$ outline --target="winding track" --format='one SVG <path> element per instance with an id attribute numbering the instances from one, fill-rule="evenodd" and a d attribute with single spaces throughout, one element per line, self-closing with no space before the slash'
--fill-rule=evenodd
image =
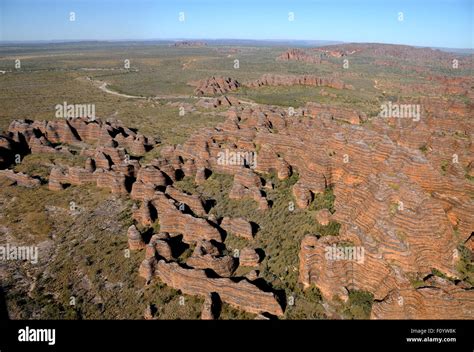
<path id="1" fill-rule="evenodd" d="M 151 99 L 155 100 L 178 99 L 193 99 L 210 98 L 214 97 L 197 96 L 191 95 L 162 95 L 147 97 L 127 94 L 121 93 L 113 90 L 108 87 L 109 83 L 102 81 L 98 80 L 94 80 L 90 77 L 86 77 L 85 80 L 92 82 L 93 85 L 105 93 L 125 98 L 136 99 Z M 252 106 L 259 105 L 253 101 L 245 100 L 239 100 L 240 104 L 243 104 Z"/>

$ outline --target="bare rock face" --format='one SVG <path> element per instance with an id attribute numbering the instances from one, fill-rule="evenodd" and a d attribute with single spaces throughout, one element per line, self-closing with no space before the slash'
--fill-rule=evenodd
<path id="1" fill-rule="evenodd" d="M 63 169 L 58 167 L 54 167 L 51 171 L 49 179 L 48 186 L 49 190 L 56 191 L 62 190 L 64 189 L 63 184 L 67 184 L 68 183 L 68 179 L 65 174 Z"/>
<path id="2" fill-rule="evenodd" d="M 156 249 L 153 243 L 147 243 L 145 247 L 145 259 L 156 258 Z"/>
<path id="3" fill-rule="evenodd" d="M 85 168 L 86 172 L 91 173 L 93 173 L 94 172 L 96 168 L 95 162 L 91 157 L 87 158 L 85 164 Z"/>
<path id="4" fill-rule="evenodd" d="M 205 96 L 222 95 L 230 91 L 237 90 L 240 86 L 239 82 L 231 78 L 216 77 L 212 77 L 195 82 L 190 82 L 190 85 L 196 86 L 195 94 L 199 96 Z"/>
<path id="5" fill-rule="evenodd" d="M 242 266 L 246 266 L 253 267 L 258 266 L 258 265 L 260 261 L 260 257 L 256 250 L 252 248 L 247 247 L 240 250 L 239 259 L 239 265 Z"/>
<path id="6" fill-rule="evenodd" d="M 250 282 L 251 280 L 251 282 L 256 280 L 257 278 L 258 280 L 259 275 L 259 271 L 257 270 L 252 270 L 245 276 Z"/>
<path id="7" fill-rule="evenodd" d="M 0 148 L 9 148 L 12 154 L 16 152 L 20 155 L 27 153 L 70 153 L 68 145 L 83 147 L 81 155 L 88 157 L 85 168 L 72 167 L 66 168 L 53 168 L 49 181 L 49 189 L 54 190 L 61 190 L 67 185 L 82 185 L 88 183 L 95 183 L 99 187 L 110 188 L 113 193 L 127 193 L 127 178 L 135 178 L 140 167 L 138 160 L 130 160 L 128 153 L 137 156 L 141 156 L 155 144 L 154 140 L 127 128 L 117 121 L 108 121 L 104 122 L 98 119 L 92 121 L 85 118 L 70 118 L 62 120 L 46 121 L 16 120 L 10 124 L 7 136 L 2 137 Z M 98 147 L 84 148 L 89 144 L 98 144 Z M 53 144 L 62 144 L 54 148 Z M 18 149 L 13 151 L 12 147 Z"/>
<path id="8" fill-rule="evenodd" d="M 245 238 L 250 240 L 253 239 L 253 232 L 251 224 L 246 220 L 242 218 L 234 218 L 224 217 L 220 225 L 226 232 L 229 232 L 237 236 Z"/>
<path id="9" fill-rule="evenodd" d="M 150 199 L 154 196 L 156 189 L 155 185 L 152 183 L 145 183 L 141 181 L 137 181 L 133 183 L 130 195 L 132 199 L 136 200 L 145 201 Z"/>
<path id="10" fill-rule="evenodd" d="M 309 188 L 301 182 L 297 182 L 293 187 L 292 192 L 293 190 L 293 195 L 296 201 L 297 206 L 304 209 L 308 207 L 310 203 L 313 199 L 313 194 Z"/>
<path id="11" fill-rule="evenodd" d="M 418 288 L 414 287 L 407 276 L 398 268 L 393 267 L 385 262 L 380 255 L 371 252 L 362 252 L 362 258 L 360 248 L 366 248 L 356 243 L 354 247 L 348 247 L 347 243 L 358 241 L 357 237 L 333 238 L 323 237 L 319 239 L 313 236 L 306 236 L 302 242 L 300 256 L 300 281 L 307 287 L 313 284 L 319 288 L 323 296 L 330 301 L 334 295 L 346 301 L 348 292 L 345 287 L 373 292 L 375 300 L 371 317 L 375 319 L 400 319 L 404 318 L 415 319 L 441 319 L 448 316 L 455 316 L 461 319 L 468 319 L 474 309 L 474 300 L 467 290 L 449 281 L 433 278 L 428 274 L 425 284 Z"/>
<path id="12" fill-rule="evenodd" d="M 167 261 L 169 261 L 173 260 L 173 254 L 171 246 L 169 242 L 170 237 L 168 233 L 161 232 L 161 233 L 153 235 L 150 240 L 150 244 L 154 246 L 155 250 L 155 255 L 164 259 Z"/>
<path id="13" fill-rule="evenodd" d="M 166 187 L 168 182 L 166 174 L 157 167 L 150 165 L 146 165 L 148 166 L 141 167 L 138 171 L 136 179 L 132 187 L 131 194 L 131 198 L 137 200 L 141 200 L 150 199 L 154 196 L 155 190 L 159 187 Z"/>
<path id="14" fill-rule="evenodd" d="M 63 182 L 68 183 L 72 185 L 82 185 L 88 183 L 97 183 L 97 175 L 99 174 L 93 173 L 91 172 L 86 169 L 78 167 L 69 167 L 67 171 L 64 175 L 67 177 L 63 181 Z"/>
<path id="15" fill-rule="evenodd" d="M 144 201 L 137 210 L 133 211 L 132 215 L 133 219 L 137 221 L 140 225 L 145 226 L 152 226 L 152 225 L 156 219 L 155 214 L 152 214 L 152 210 L 149 201 Z"/>
<path id="16" fill-rule="evenodd" d="M 32 188 L 40 186 L 41 182 L 39 179 L 31 177 L 23 173 L 17 173 L 12 170 L 0 170 L 0 177 L 2 176 L 7 178 L 9 179 L 15 184 L 19 186 L 30 188 Z"/>
<path id="17" fill-rule="evenodd" d="M 69 185 L 92 183 L 124 195 L 131 189 L 131 197 L 143 203 L 134 213 L 134 220 L 148 227 L 157 215 L 162 233 L 154 235 L 145 249 L 145 258 L 138 272 L 148 283 L 155 275 L 167 284 L 186 293 L 205 297 L 214 291 L 224 301 L 251 313 L 282 315 L 282 310 L 273 293 L 263 291 L 244 278 L 216 277 L 233 275 L 232 262 L 218 250 L 222 245 L 221 230 L 214 220 L 206 219 L 202 199 L 173 188 L 171 184 L 184 175 L 195 178 L 197 183 L 203 183 L 211 172 L 231 175 L 234 181 L 228 196 L 233 199 L 252 198 L 261 210 L 269 207 L 266 192 L 272 186 L 264 181 L 271 172 L 281 180 L 298 176 L 292 190 L 296 205 L 301 208 L 310 208 L 316 194 L 330 190 L 334 196 L 334 214 L 316 213 L 317 220 L 323 225 L 330 220 L 340 224 L 338 236 L 307 236 L 302 241 L 299 256 L 299 280 L 306 288 L 317 285 L 326 301 L 337 297 L 347 300 L 348 290 L 363 290 L 374 294 L 372 318 L 471 318 L 473 310 L 472 290 L 458 273 L 459 255 L 456 251 L 460 243 L 472 250 L 474 221 L 473 185 L 467 176 L 472 175 L 472 104 L 433 96 L 414 101 L 423 106 L 421 120 L 372 117 L 369 126 L 359 124 L 366 118 L 363 112 L 311 103 L 291 114 L 285 108 L 262 106 L 231 106 L 226 121 L 213 128 L 196 131 L 184 144 L 162 148 L 159 158 L 142 167 L 138 160 L 129 160 L 129 154 L 140 154 L 155 143 L 116 122 L 89 121 L 78 119 L 56 122 L 20 120 L 12 123 L 6 136 L 0 138 L 0 152 L 6 155 L 0 162 L 11 162 L 12 155 L 46 151 L 67 153 L 67 144 L 80 145 L 99 143 L 102 147 L 87 148 L 80 154 L 91 159 L 85 167 L 54 167 L 49 178 L 49 189 L 58 191 Z M 350 88 L 336 78 L 325 79 L 312 76 L 268 76 L 248 86 L 298 84 Z M 182 235 L 185 243 L 198 245 L 185 268 L 174 261 L 173 254 L 175 235 Z M 221 162 L 222 153 L 257 154 L 256 163 Z M 233 224 L 233 219 L 226 220 L 221 227 L 251 239 L 248 223 Z M 261 259 L 253 248 L 241 250 L 240 265 L 256 266 Z M 443 91 L 457 92 L 455 84 L 466 90 L 470 82 L 448 81 L 434 77 L 432 82 L 443 82 Z M 145 243 L 134 227 L 128 235 L 130 248 L 145 248 Z M 412 282 L 413 274 L 424 282 L 422 287 L 415 287 Z M 433 275 L 433 269 L 452 279 L 447 281 Z M 458 163 L 445 162 L 451 160 L 454 152 L 459 158 Z M 53 147 L 57 143 L 64 143 L 64 148 Z M 458 138 L 453 138 L 453 131 L 458 131 Z"/>
<path id="18" fill-rule="evenodd" d="M 178 233 L 183 234 L 183 240 L 188 243 L 193 243 L 200 240 L 214 240 L 218 242 L 222 241 L 221 235 L 217 228 L 213 227 L 208 221 L 202 218 L 197 218 L 189 214 L 186 214 L 179 210 L 179 205 L 175 200 L 168 198 L 164 193 L 157 192 L 151 202 L 157 210 L 160 224 L 161 231 L 171 233 Z"/>
<path id="19" fill-rule="evenodd" d="M 229 199 L 241 199 L 250 197 L 256 201 L 258 205 L 259 209 L 264 210 L 268 209 L 268 203 L 266 199 L 261 190 L 262 186 L 261 181 L 259 176 L 254 173 L 251 169 L 243 168 L 242 167 L 241 172 L 235 174 L 234 179 L 234 183 L 231 190 L 229 194 Z"/>
<path id="20" fill-rule="evenodd" d="M 332 215 L 328 209 L 320 209 L 322 210 L 318 210 L 315 215 L 316 221 L 318 221 L 318 223 L 324 226 L 330 225 L 329 224 L 331 220 L 331 215 Z"/>
<path id="21" fill-rule="evenodd" d="M 128 193 L 126 185 L 126 178 L 124 174 L 120 172 L 105 171 L 101 172 L 98 172 L 97 179 L 97 187 L 102 188 L 109 188 L 112 193 Z"/>
<path id="22" fill-rule="evenodd" d="M 353 86 L 346 84 L 339 79 L 333 77 L 327 78 L 323 78 L 312 75 L 281 75 L 265 74 L 260 78 L 254 81 L 246 82 L 243 85 L 252 88 L 256 88 L 264 86 L 288 86 L 301 85 L 305 86 L 328 87 L 336 89 L 348 89 L 352 90 Z"/>
<path id="23" fill-rule="evenodd" d="M 200 269 L 209 269 L 213 271 L 221 277 L 230 277 L 235 270 L 237 266 L 234 259 L 230 256 L 214 257 L 207 255 L 197 256 L 199 255 L 194 255 L 186 261 L 186 264 L 193 268 Z"/>
<path id="24" fill-rule="evenodd" d="M 150 282 L 154 275 L 155 268 L 157 263 L 156 258 L 150 257 L 152 258 L 147 258 L 142 261 L 140 266 L 139 269 L 139 276 L 145 279 L 147 283 L 151 283 Z"/>
<path id="25" fill-rule="evenodd" d="M 350 51 L 344 50 L 332 50 L 316 48 L 314 49 L 317 53 L 318 52 L 322 55 L 320 56 L 326 57 L 328 56 L 338 58 L 346 56 L 351 55 L 361 50 L 354 50 Z"/>
<path id="26" fill-rule="evenodd" d="M 114 193 L 124 194 L 128 193 L 126 182 L 127 178 L 123 172 L 110 170 L 109 172 L 102 169 L 97 169 L 93 172 L 90 172 L 87 168 L 73 167 L 69 167 L 68 169 L 61 167 L 54 167 L 51 171 L 49 178 L 49 189 L 55 191 L 62 190 L 67 185 L 83 185 L 89 183 L 95 183 L 98 188 L 109 188 L 113 194 Z"/>
<path id="27" fill-rule="evenodd" d="M 97 167 L 103 170 L 110 170 L 112 165 L 111 161 L 108 156 L 102 150 L 98 149 L 88 153 L 92 156 L 95 163 Z"/>
<path id="28" fill-rule="evenodd" d="M 464 242 L 465 247 L 469 249 L 472 252 L 474 252 L 474 234 L 470 234 L 472 235 Z"/>
<path id="29" fill-rule="evenodd" d="M 204 243 L 197 244 L 194 251 L 192 255 L 186 262 L 188 266 L 198 269 L 211 269 L 217 274 L 222 277 L 230 277 L 238 266 L 234 258 L 230 256 L 221 256 L 219 252 L 217 255 L 214 248 L 209 248 L 209 241 L 204 241 Z"/>
<path id="30" fill-rule="evenodd" d="M 118 144 L 127 149 L 132 154 L 142 155 L 145 150 L 153 147 L 153 141 L 142 135 L 137 134 L 116 121 L 110 121 L 104 122 L 98 119 L 92 121 L 86 118 L 68 118 L 68 119 L 48 121 L 14 120 L 10 125 L 8 130 L 10 135 L 15 137 L 18 141 L 22 139 L 28 144 L 33 143 L 37 151 L 42 151 L 45 147 L 49 148 L 50 143 L 59 144 L 81 145 L 81 143 L 93 144 L 98 142 L 103 146 L 115 146 Z"/>
<path id="31" fill-rule="evenodd" d="M 35 154 L 46 153 L 58 153 L 59 151 L 53 147 L 51 143 L 43 136 L 42 136 L 38 138 L 34 136 L 32 136 L 29 141 L 28 145 L 31 151 L 31 153 Z"/>
<path id="32" fill-rule="evenodd" d="M 316 285 L 329 301 L 335 296 L 345 299 L 348 293 L 344 287 L 372 292 L 378 303 L 408 280 L 411 272 L 426 278 L 433 268 L 453 278 L 459 277 L 455 249 L 461 243 L 467 243 L 474 227 L 474 204 L 468 195 L 474 188 L 464 175 L 469 172 L 472 158 L 469 154 L 469 139 L 459 138 L 456 142 L 445 136 L 454 130 L 470 130 L 469 105 L 431 98 L 422 102 L 424 115 L 420 121 L 373 118 L 369 129 L 356 123 L 364 121 L 364 115 L 356 111 L 311 104 L 290 116 L 286 110 L 273 107 L 239 107 L 230 109 L 226 122 L 213 129 L 196 132 L 183 146 L 174 148 L 173 152 L 185 161 L 192 160 L 194 165 L 234 176 L 234 183 L 228 197 L 234 199 L 252 198 L 259 202 L 266 202 L 265 187 L 260 176 L 279 170 L 282 180 L 296 171 L 298 179 L 292 190 L 296 205 L 301 208 L 309 207 L 316 195 L 331 188 L 335 197 L 334 212 L 329 219 L 340 224 L 339 235 L 303 241 L 300 256 L 300 280 L 305 286 Z M 217 155 L 225 149 L 234 150 L 258 151 L 258 162 L 254 169 L 217 164 Z M 364 250 L 364 263 L 342 260 L 326 261 L 326 247 L 349 248 L 351 244 L 359 250 Z M 459 156 L 459 164 L 441 169 L 442 160 L 451 160 L 453 152 Z M 421 152 L 419 147 L 428 142 L 426 152 Z M 406 316 L 403 307 L 399 306 L 399 313 Z M 383 317 L 384 310 L 380 309 L 377 317 Z M 469 310 L 469 303 L 461 308 Z"/>
<path id="33" fill-rule="evenodd" d="M 270 145 L 264 144 L 260 146 L 260 149 L 258 155 L 258 164 L 256 169 L 257 171 L 266 170 L 275 170 L 277 174 L 278 179 L 282 180 L 286 179 L 291 176 L 292 172 L 291 166 L 285 160 L 283 157 L 277 155 L 271 147 Z M 265 185 L 267 189 L 267 187 L 272 185 Z"/>
<path id="34" fill-rule="evenodd" d="M 421 319 L 419 318 L 436 320 L 448 317 L 457 317 L 457 319 L 471 319 L 474 312 L 474 299 L 471 292 L 458 286 L 447 280 L 437 277 L 432 277 L 425 280 L 423 286 L 416 289 L 408 282 L 400 283 L 399 287 L 391 292 L 381 301 L 374 302 L 371 315 L 371 319 Z"/>
<path id="35" fill-rule="evenodd" d="M 299 270 L 300 276 L 300 280 L 306 288 L 314 284 L 320 289 L 323 296 L 332 299 L 331 295 L 337 294 L 342 300 L 347 300 L 348 293 L 344 285 L 339 285 L 339 283 L 332 282 L 329 277 L 334 275 L 335 267 L 339 270 L 351 270 L 354 265 L 358 265 L 357 261 L 342 260 L 343 255 L 339 261 L 337 249 L 345 249 L 342 247 L 336 247 L 339 239 L 327 237 L 318 238 L 308 234 L 302 241 L 300 255 L 300 266 Z M 373 276 L 379 286 L 384 280 L 384 275 Z M 350 276 L 343 276 L 348 285 L 353 278 Z M 326 253 L 332 254 L 333 247 L 336 255 L 326 258 Z"/>
<path id="36" fill-rule="evenodd" d="M 188 159 L 183 164 L 181 169 L 184 173 L 185 176 L 187 176 L 191 177 L 196 174 L 197 170 L 196 163 L 195 165 L 194 160 Z"/>
<path id="37" fill-rule="evenodd" d="M 196 184 L 201 184 L 207 179 L 206 174 L 206 168 L 202 167 L 201 167 L 197 169 L 196 174 L 195 180 Z"/>
<path id="38" fill-rule="evenodd" d="M 321 63 L 321 59 L 319 56 L 315 56 L 307 54 L 306 52 L 300 49 L 290 49 L 279 56 L 278 55 L 277 60 L 282 61 L 299 61 L 309 63 L 317 63 L 317 64 Z"/>
<path id="39" fill-rule="evenodd" d="M 315 103 L 310 102 L 306 104 L 303 115 L 306 116 L 325 118 L 333 119 L 357 125 L 367 120 L 366 114 L 358 111 L 354 110 Z"/>
<path id="40" fill-rule="evenodd" d="M 257 314 L 265 312 L 278 316 L 284 315 L 282 309 L 274 294 L 270 292 L 263 291 L 256 286 L 245 280 L 235 282 L 228 278 L 209 278 L 206 274 L 204 270 L 192 269 L 186 269 L 182 267 L 177 263 L 166 263 L 163 261 L 159 261 L 156 267 L 155 275 L 166 284 L 187 294 L 194 295 L 206 296 L 212 292 L 217 293 L 222 301 L 247 312 Z"/>
<path id="41" fill-rule="evenodd" d="M 137 136 L 130 136 L 125 139 L 127 145 L 129 149 L 130 154 L 136 156 L 142 156 L 146 153 L 148 144 L 147 139 L 144 135 L 140 134 L 135 135 Z"/>
<path id="42" fill-rule="evenodd" d="M 208 254 L 213 256 L 217 256 L 221 255 L 221 251 L 216 245 L 216 244 L 210 241 L 204 240 L 203 240 L 199 242 L 196 247 L 200 247 L 200 250 L 202 254 Z"/>
<path id="43" fill-rule="evenodd" d="M 167 186 L 165 193 L 167 194 L 175 200 L 179 202 L 188 206 L 195 215 L 203 217 L 207 214 L 203 204 L 203 200 L 199 196 L 195 195 L 186 194 L 171 186 Z"/>
<path id="44" fill-rule="evenodd" d="M 277 172 L 277 176 L 279 180 L 283 180 L 286 179 L 291 176 L 292 172 L 291 167 L 283 158 L 279 157 L 274 163 L 275 164 L 275 168 Z"/>
<path id="45" fill-rule="evenodd" d="M 68 120 L 54 120 L 48 122 L 45 127 L 46 127 L 44 133 L 49 141 L 53 143 L 58 143 L 75 144 L 80 141 L 77 135 L 73 132 L 73 128 Z"/>
<path id="46" fill-rule="evenodd" d="M 205 296 L 205 298 L 202 309 L 201 314 L 201 320 L 214 320 L 218 318 L 215 313 L 217 309 L 218 302 L 215 302 L 219 299 L 218 298 L 217 294 L 213 293 L 209 293 L 209 294 Z"/>
<path id="47" fill-rule="evenodd" d="M 137 250 L 145 248 L 145 243 L 142 237 L 142 236 L 135 226 L 136 225 L 131 225 L 128 229 L 127 233 L 129 249 L 132 250 Z"/>

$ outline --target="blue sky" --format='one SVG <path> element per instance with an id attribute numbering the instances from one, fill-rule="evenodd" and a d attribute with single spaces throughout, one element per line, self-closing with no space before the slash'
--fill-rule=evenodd
<path id="1" fill-rule="evenodd" d="M 171 39 L 176 38 L 231 39 L 279 39 L 332 40 L 350 42 L 374 42 L 457 48 L 473 48 L 474 31 L 473 26 L 473 0 L 273 0 L 0 0 L 0 41 L 63 40 Z M 72 10 L 76 16 L 75 22 L 69 21 L 69 14 Z M 184 12 L 185 22 L 179 22 L 179 12 Z M 289 12 L 294 13 L 294 21 L 287 20 Z M 398 20 L 399 12 L 403 13 L 403 21 Z"/>

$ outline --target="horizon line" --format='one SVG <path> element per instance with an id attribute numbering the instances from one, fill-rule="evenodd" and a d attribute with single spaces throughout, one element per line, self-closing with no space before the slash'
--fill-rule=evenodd
<path id="1" fill-rule="evenodd" d="M 147 39 L 49 39 L 27 40 L 0 40 L 0 44 L 14 44 L 51 43 L 66 43 L 89 42 L 135 42 L 158 41 L 168 41 L 172 42 L 181 41 L 240 41 L 265 42 L 285 42 L 289 43 L 294 42 L 318 42 L 325 43 L 323 42 L 332 43 L 326 45 L 355 44 L 371 44 L 394 45 L 407 46 L 417 48 L 447 49 L 460 50 L 474 50 L 474 47 L 448 47 L 440 46 L 418 45 L 382 42 L 371 42 L 351 41 L 349 42 L 337 40 L 317 39 L 269 39 L 231 38 L 151 38 Z"/>

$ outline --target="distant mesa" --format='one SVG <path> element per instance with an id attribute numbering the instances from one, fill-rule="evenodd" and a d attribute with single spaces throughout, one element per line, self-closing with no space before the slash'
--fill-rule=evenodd
<path id="1" fill-rule="evenodd" d="M 200 41 L 180 41 L 172 44 L 172 46 L 177 47 L 185 48 L 190 47 L 206 47 L 207 45 L 207 43 Z"/>
<path id="2" fill-rule="evenodd" d="M 350 50 L 352 51 L 344 50 L 331 50 L 319 48 L 316 48 L 315 51 L 320 53 L 321 57 L 333 57 L 338 58 L 351 55 L 361 50 Z"/>
<path id="3" fill-rule="evenodd" d="M 321 59 L 319 56 L 311 55 L 308 54 L 304 51 L 300 49 L 290 49 L 277 57 L 278 62 L 279 61 L 299 61 L 309 63 L 314 63 L 318 64 L 321 63 Z"/>
<path id="4" fill-rule="evenodd" d="M 437 49 L 417 47 L 412 46 L 374 43 L 350 43 L 346 44 L 329 45 L 312 49 L 312 51 L 325 54 L 325 56 L 340 57 L 354 55 L 359 55 L 379 58 L 383 57 L 390 58 L 395 58 L 407 60 L 417 60 L 421 61 L 432 60 L 444 60 L 454 58 L 454 54 Z"/>
<path id="5" fill-rule="evenodd" d="M 448 61 L 459 57 L 452 53 L 436 49 L 403 45 L 399 45 L 372 43 L 348 43 L 342 44 L 328 45 L 304 50 L 297 48 L 290 49 L 284 52 L 277 57 L 277 61 L 295 61 L 319 64 L 326 58 L 341 58 L 351 56 L 359 56 L 372 57 L 378 60 L 381 58 L 409 60 L 413 61 L 442 60 Z"/>

